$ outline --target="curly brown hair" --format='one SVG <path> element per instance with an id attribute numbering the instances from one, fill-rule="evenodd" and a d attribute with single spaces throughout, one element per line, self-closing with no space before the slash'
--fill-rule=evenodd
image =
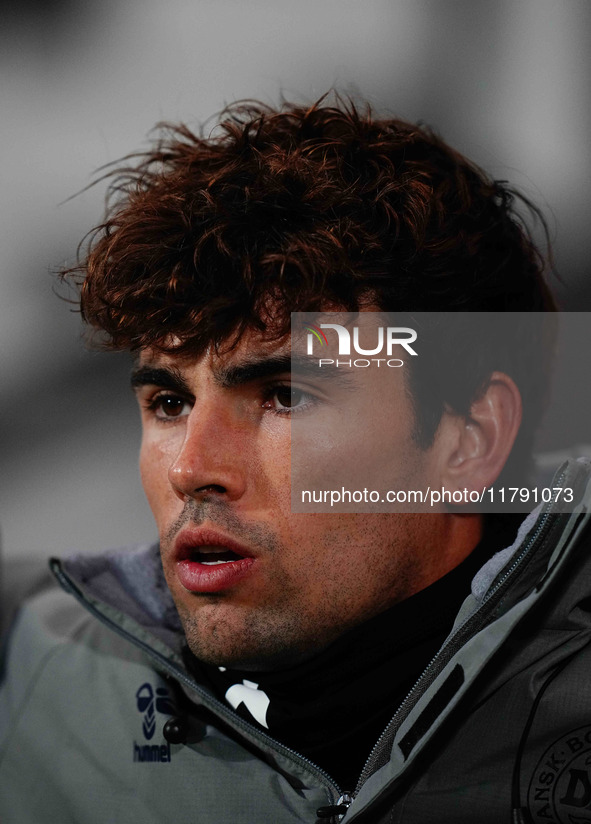
<path id="1" fill-rule="evenodd" d="M 290 331 L 290 312 L 336 309 L 353 313 L 367 304 L 387 312 L 539 312 L 556 308 L 543 276 L 544 261 L 515 205 L 518 200 L 548 233 L 541 211 L 502 181 L 494 181 L 429 129 L 397 119 L 379 119 L 338 97 L 334 105 L 268 107 L 254 101 L 229 106 L 211 135 L 196 134 L 185 126 L 160 125 L 160 138 L 150 151 L 134 154 L 106 174 L 111 179 L 106 220 L 90 233 L 86 254 L 79 265 L 61 273 L 79 286 L 82 317 L 104 336 L 104 345 L 117 349 L 151 348 L 197 355 L 211 344 L 232 346 L 249 327 L 279 338 Z M 446 403 L 464 415 L 494 369 L 504 368 L 493 346 L 482 358 L 470 341 L 481 343 L 484 326 L 476 321 L 459 341 L 445 338 L 434 314 L 435 360 L 410 370 L 410 385 L 417 417 L 416 440 L 426 448 L 431 442 Z M 538 329 L 519 322 L 507 348 L 520 354 L 510 362 L 524 402 L 524 422 L 509 463 L 519 466 L 528 461 L 545 389 L 547 361 L 539 344 L 551 339 Z"/>
<path id="2" fill-rule="evenodd" d="M 63 274 L 74 278 L 81 289 L 80 302 L 83 319 L 104 334 L 106 345 L 113 348 L 167 348 L 174 339 L 176 352 L 195 352 L 238 336 L 248 327 L 264 329 L 272 318 L 277 335 L 288 332 L 291 311 L 314 311 L 331 306 L 354 312 L 368 302 L 385 310 L 533 311 L 554 307 L 542 275 L 543 261 L 514 206 L 515 193 L 504 182 L 494 181 L 428 129 L 396 119 L 374 119 L 369 109 L 360 112 L 353 103 L 337 100 L 335 105 L 294 106 L 287 104 L 277 110 L 258 103 L 240 103 L 226 109 L 217 128 L 209 136 L 197 135 L 185 126 L 160 125 L 160 138 L 152 150 L 133 155 L 113 171 L 107 219 L 92 232 L 83 261 Z M 542 216 L 525 198 L 521 198 L 537 218 Z"/>

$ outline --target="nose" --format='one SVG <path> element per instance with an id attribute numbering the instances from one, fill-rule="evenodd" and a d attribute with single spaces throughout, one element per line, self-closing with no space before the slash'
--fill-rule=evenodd
<path id="1" fill-rule="evenodd" d="M 247 487 L 247 469 L 249 462 L 249 435 L 248 422 L 241 420 L 232 410 L 220 408 L 220 404 L 212 406 L 197 402 L 188 416 L 182 445 L 168 472 L 169 481 L 176 495 L 184 501 L 213 494 L 224 496 L 226 500 L 237 500 L 243 496 Z"/>

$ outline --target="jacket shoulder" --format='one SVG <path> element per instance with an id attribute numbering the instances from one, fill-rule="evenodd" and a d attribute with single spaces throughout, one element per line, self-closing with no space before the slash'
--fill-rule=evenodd
<path id="1" fill-rule="evenodd" d="M 31 700 L 38 700 L 46 678 L 62 680 L 64 688 L 70 687 L 72 679 L 83 673 L 92 678 L 92 669 L 87 663 L 92 660 L 120 659 L 130 663 L 135 661 L 145 666 L 149 663 L 146 655 L 98 621 L 70 595 L 62 590 L 56 582 L 52 582 L 41 592 L 23 602 L 14 619 L 3 648 L 0 674 L 0 761 L 2 757 L 3 745 L 12 728 L 26 710 Z"/>

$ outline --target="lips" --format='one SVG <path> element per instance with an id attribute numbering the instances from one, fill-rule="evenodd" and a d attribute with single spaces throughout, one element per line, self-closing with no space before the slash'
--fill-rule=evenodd
<path id="1" fill-rule="evenodd" d="M 199 528 L 189 528 L 180 532 L 174 544 L 173 556 L 179 581 L 186 590 L 197 593 L 219 593 L 233 588 L 251 573 L 256 560 L 251 551 L 243 545 L 215 530 Z"/>

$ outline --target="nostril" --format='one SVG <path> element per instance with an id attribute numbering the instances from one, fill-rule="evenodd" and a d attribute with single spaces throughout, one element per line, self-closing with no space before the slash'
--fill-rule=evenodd
<path id="1" fill-rule="evenodd" d="M 218 494 L 222 494 L 226 493 L 226 489 L 224 486 L 216 484 L 212 484 L 199 487 L 194 491 L 193 495 L 200 494 L 206 494 L 210 492 Z"/>

